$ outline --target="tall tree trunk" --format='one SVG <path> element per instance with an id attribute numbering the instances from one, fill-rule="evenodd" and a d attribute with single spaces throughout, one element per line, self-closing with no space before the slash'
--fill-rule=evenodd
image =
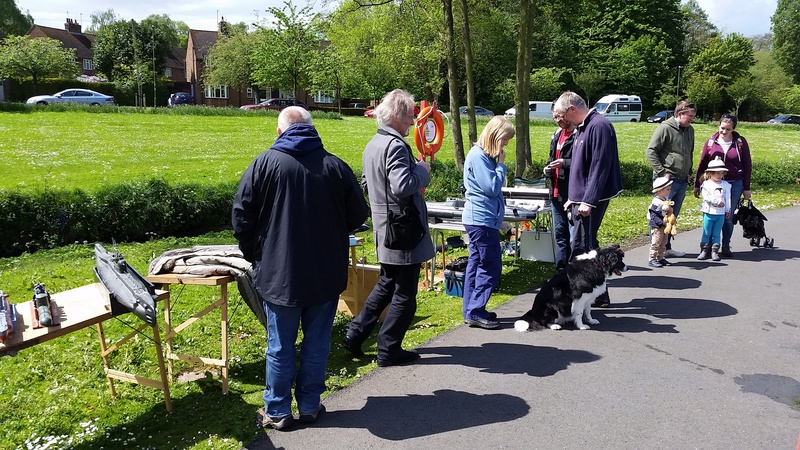
<path id="1" fill-rule="evenodd" d="M 465 158 L 463 143 L 463 139 L 461 133 L 460 117 L 458 113 L 459 102 L 457 72 L 456 67 L 454 43 L 454 25 L 452 9 L 452 0 L 443 0 L 444 12 L 446 29 L 445 42 L 445 47 L 448 70 L 447 76 L 449 88 L 451 119 L 455 159 L 457 167 L 463 170 Z"/>
<path id="2" fill-rule="evenodd" d="M 515 100 L 516 116 L 515 120 L 516 132 L 516 162 L 515 177 L 522 177 L 532 166 L 529 130 L 529 107 L 528 107 L 532 58 L 531 43 L 532 26 L 536 0 L 520 0 L 520 19 L 516 73 Z"/>
<path id="3" fill-rule="evenodd" d="M 467 0 L 460 0 L 461 10 L 463 22 L 462 32 L 463 48 L 464 52 L 467 87 L 466 93 L 467 97 L 469 132 L 470 146 L 477 141 L 477 130 L 474 109 L 475 106 L 474 89 L 473 59 L 470 36 L 470 30 L 468 16 L 468 9 Z M 459 113 L 451 109 L 451 115 Z"/>

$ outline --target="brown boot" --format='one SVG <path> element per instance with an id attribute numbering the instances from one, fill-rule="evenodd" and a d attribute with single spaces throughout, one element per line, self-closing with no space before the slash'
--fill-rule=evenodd
<path id="1" fill-rule="evenodd" d="M 709 247 L 707 243 L 702 243 L 701 246 L 700 252 L 697 257 L 697 260 L 705 260 L 709 258 Z"/>
<path id="2" fill-rule="evenodd" d="M 720 261 L 721 259 L 719 253 L 720 248 L 720 244 L 713 244 L 712 247 L 711 253 L 711 257 L 712 261 Z"/>

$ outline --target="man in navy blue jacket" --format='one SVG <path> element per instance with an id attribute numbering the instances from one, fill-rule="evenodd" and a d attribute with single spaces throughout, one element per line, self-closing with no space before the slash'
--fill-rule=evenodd
<path id="1" fill-rule="evenodd" d="M 578 131 L 573 144 L 569 185 L 568 201 L 565 206 L 571 215 L 574 226 L 574 232 L 572 238 L 572 257 L 591 251 L 599 246 L 597 235 L 610 200 L 622 193 L 622 182 L 616 134 L 612 124 L 594 109 L 589 109 L 583 99 L 574 92 L 567 91 L 562 94 L 554 105 L 554 112 L 563 116 L 565 120 L 575 125 Z M 600 303 L 609 304 L 605 295 Z"/>
<path id="2" fill-rule="evenodd" d="M 330 346 L 331 332 L 340 293 L 345 290 L 348 278 L 349 232 L 362 224 L 368 215 L 368 209 L 359 185 L 350 167 L 340 159 L 325 150 L 308 111 L 300 107 L 287 107 L 278 117 L 278 138 L 270 149 L 256 157 L 243 174 L 234 201 L 232 215 L 233 232 L 245 259 L 252 263 L 254 284 L 262 299 L 268 322 L 267 331 L 265 408 L 260 410 L 257 419 L 260 426 L 285 430 L 293 424 L 291 388 L 294 384 L 300 422 L 311 423 L 324 408 L 319 399 L 325 389 L 326 364 Z M 296 361 L 295 344 L 301 325 L 303 334 L 298 368 Z"/>

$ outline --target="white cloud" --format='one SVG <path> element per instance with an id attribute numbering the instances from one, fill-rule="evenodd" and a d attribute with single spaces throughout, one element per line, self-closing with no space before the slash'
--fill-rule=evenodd
<path id="1" fill-rule="evenodd" d="M 771 17 L 776 10 L 777 0 L 751 0 L 735 2 L 730 0 L 697 0 L 700 7 L 707 13 L 709 21 L 715 25 L 723 34 L 736 33 L 749 37 L 771 32 Z"/>

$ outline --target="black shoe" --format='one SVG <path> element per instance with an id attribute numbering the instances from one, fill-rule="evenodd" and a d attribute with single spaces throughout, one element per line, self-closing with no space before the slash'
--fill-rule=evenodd
<path id="1" fill-rule="evenodd" d="M 494 312 L 488 312 L 488 319 L 493 321 L 497 319 L 497 314 Z"/>
<path id="2" fill-rule="evenodd" d="M 361 344 L 356 344 L 355 340 L 346 335 L 343 340 L 344 347 L 354 356 L 359 357 L 363 357 L 365 355 L 361 348 Z"/>
<path id="3" fill-rule="evenodd" d="M 420 355 L 414 351 L 400 350 L 400 351 L 389 356 L 385 358 L 378 358 L 377 363 L 379 367 L 385 367 L 401 365 L 407 364 L 416 360 L 420 358 Z"/>
<path id="4" fill-rule="evenodd" d="M 485 329 L 495 329 L 499 327 L 499 321 L 483 318 L 475 317 L 476 318 L 466 319 L 463 322 L 471 327 L 477 327 Z"/>
<path id="5" fill-rule="evenodd" d="M 665 259 L 658 260 L 658 262 L 663 266 L 668 266 L 673 264 L 669 262 L 669 261 Z"/>
<path id="6" fill-rule="evenodd" d="M 326 409 L 324 405 L 320 403 L 315 411 L 306 413 L 301 412 L 299 416 L 300 422 L 308 424 L 314 423 L 318 418 L 319 414 L 326 412 Z"/>

